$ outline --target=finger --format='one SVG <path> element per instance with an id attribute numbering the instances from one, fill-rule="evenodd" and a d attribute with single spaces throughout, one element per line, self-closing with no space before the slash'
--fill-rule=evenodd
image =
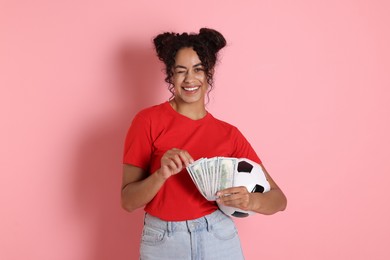
<path id="1" fill-rule="evenodd" d="M 247 188 L 239 186 L 241 187 L 235 187 L 227 188 L 217 192 L 217 195 L 218 197 L 225 196 L 238 193 L 244 193 L 243 189 L 247 190 L 245 189 Z"/>
<path id="2" fill-rule="evenodd" d="M 232 201 L 239 200 L 240 198 L 240 196 L 235 194 L 227 194 L 229 195 L 221 196 L 220 198 L 224 203 L 228 203 Z"/>
<path id="3" fill-rule="evenodd" d="M 162 157 L 161 162 L 161 166 L 164 166 L 165 165 L 173 169 L 175 169 L 177 167 L 175 163 L 172 159 L 173 156 L 169 153 L 168 152 Z"/>
<path id="4" fill-rule="evenodd" d="M 166 166 L 169 170 L 171 174 L 172 175 L 176 174 L 178 171 L 176 164 L 172 161 L 169 161 L 169 162 Z"/>
<path id="5" fill-rule="evenodd" d="M 180 152 L 178 154 L 180 157 L 182 161 L 186 167 L 190 164 L 194 162 L 194 160 L 190 154 L 186 151 L 184 150 L 180 150 Z"/>
<path id="6" fill-rule="evenodd" d="M 180 156 L 178 154 L 174 154 L 170 159 L 175 163 L 176 167 L 179 171 L 183 168 L 183 163 Z"/>
<path id="7" fill-rule="evenodd" d="M 245 187 L 231 187 L 233 188 L 228 188 L 221 191 L 217 193 L 217 197 L 219 198 L 219 201 L 226 205 L 239 204 L 247 203 L 249 200 L 249 193 Z"/>
<path id="8" fill-rule="evenodd" d="M 235 195 L 231 195 L 233 196 L 230 196 L 223 198 L 223 205 L 229 206 L 232 207 L 236 207 L 245 210 L 248 208 L 248 203 L 249 201 L 244 197 L 239 196 Z"/>
<path id="9" fill-rule="evenodd" d="M 174 169 L 178 168 L 176 169 L 182 168 L 182 162 L 179 156 L 178 157 L 178 152 L 179 150 L 175 148 L 174 148 L 170 150 L 169 150 L 163 155 L 162 159 L 162 163 L 166 163 L 168 165 L 172 165 L 170 166 Z M 173 162 L 176 166 L 174 168 L 173 165 L 171 163 L 172 160 Z"/>
<path id="10" fill-rule="evenodd" d="M 228 206 L 234 206 L 239 203 L 232 197 L 234 195 L 229 196 L 220 197 L 217 199 L 217 203 Z"/>

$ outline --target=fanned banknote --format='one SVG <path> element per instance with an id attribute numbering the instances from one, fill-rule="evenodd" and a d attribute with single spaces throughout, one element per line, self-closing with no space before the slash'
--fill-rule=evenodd
<path id="1" fill-rule="evenodd" d="M 197 160 L 186 168 L 199 191 L 206 199 L 210 201 L 214 201 L 217 199 L 216 194 L 219 190 L 222 190 L 233 186 L 234 180 L 234 174 L 237 164 L 237 158 L 223 157 L 215 157 L 211 158 L 202 158 Z"/>

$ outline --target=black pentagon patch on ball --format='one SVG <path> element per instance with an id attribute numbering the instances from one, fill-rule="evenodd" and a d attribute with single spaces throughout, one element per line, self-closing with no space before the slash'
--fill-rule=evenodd
<path id="1" fill-rule="evenodd" d="M 247 213 L 235 211 L 236 212 L 232 213 L 232 216 L 240 218 L 248 217 L 250 215 Z"/>
<path id="2" fill-rule="evenodd" d="M 264 193 L 262 192 L 264 192 L 264 187 L 258 184 L 257 183 L 253 189 L 252 189 L 251 193 L 256 192 Z"/>
<path id="3" fill-rule="evenodd" d="M 253 169 L 253 165 L 252 165 L 249 163 L 245 161 L 242 161 L 238 163 L 237 171 L 240 172 L 244 172 L 251 173 L 252 169 Z"/>

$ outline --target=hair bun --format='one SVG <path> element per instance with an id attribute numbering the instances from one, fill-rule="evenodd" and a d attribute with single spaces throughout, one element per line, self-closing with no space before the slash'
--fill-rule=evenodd
<path id="1" fill-rule="evenodd" d="M 201 37 L 212 50 L 216 53 L 221 49 L 226 46 L 226 41 L 222 34 L 219 32 L 213 29 L 205 28 L 201 28 L 199 32 L 199 37 Z"/>
<path id="2" fill-rule="evenodd" d="M 163 33 L 156 36 L 153 40 L 157 54 L 160 60 L 164 61 L 168 53 L 167 52 L 169 48 L 166 47 L 169 46 L 173 43 L 177 34 L 175 33 L 169 32 L 165 32 L 167 33 Z"/>

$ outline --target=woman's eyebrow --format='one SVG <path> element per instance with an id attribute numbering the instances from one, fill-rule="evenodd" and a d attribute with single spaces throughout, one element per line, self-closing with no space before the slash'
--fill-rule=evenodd
<path id="1" fill-rule="evenodd" d="M 187 69 L 187 67 L 181 65 L 177 65 L 173 67 L 175 68 L 174 69 L 180 68 Z"/>
<path id="2" fill-rule="evenodd" d="M 186 69 L 188 68 L 182 65 L 175 65 L 174 68 L 175 69 L 179 68 Z M 192 68 L 202 66 L 204 65 L 201 63 L 199 63 L 192 66 L 194 67 Z"/>

